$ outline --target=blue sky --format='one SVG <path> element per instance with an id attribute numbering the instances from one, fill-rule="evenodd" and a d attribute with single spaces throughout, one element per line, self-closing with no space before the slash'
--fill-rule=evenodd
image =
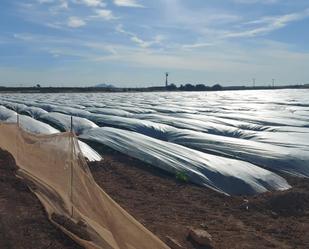
<path id="1" fill-rule="evenodd" d="M 113 83 L 118 86 L 152 86 L 164 83 L 164 71 L 170 72 L 170 81 L 177 84 L 186 83 L 203 83 L 210 85 L 217 83 L 224 85 L 251 85 L 252 78 L 256 78 L 256 85 L 268 85 L 274 77 L 278 84 L 309 83 L 309 0 L 2 0 L 0 12 L 0 85 L 13 86 L 31 86 L 38 83 L 44 86 L 87 86 L 99 83 Z"/>

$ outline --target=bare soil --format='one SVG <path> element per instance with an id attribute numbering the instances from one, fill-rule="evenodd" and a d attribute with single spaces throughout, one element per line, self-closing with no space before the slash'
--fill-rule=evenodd
<path id="1" fill-rule="evenodd" d="M 309 248 L 309 179 L 294 178 L 286 176 L 293 189 L 283 192 L 268 193 L 257 196 L 248 196 L 228 197 L 208 189 L 177 181 L 174 177 L 153 170 L 137 160 L 115 153 L 105 153 L 103 162 L 90 164 L 91 169 L 98 184 L 115 200 L 141 223 L 164 241 L 167 235 L 177 240 L 185 249 L 201 249 L 187 240 L 188 227 L 204 229 L 212 235 L 214 248 L 221 249 L 241 249 L 250 248 L 254 249 L 271 248 Z"/>

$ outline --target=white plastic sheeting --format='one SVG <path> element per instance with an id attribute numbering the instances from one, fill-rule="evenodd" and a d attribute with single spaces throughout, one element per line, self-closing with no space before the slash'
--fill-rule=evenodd
<path id="1" fill-rule="evenodd" d="M 138 115 L 135 117 L 139 118 L 153 121 L 154 122 L 161 123 L 180 128 L 199 131 L 212 134 L 234 137 L 240 137 L 246 134 L 251 134 L 250 131 L 246 131 L 246 133 L 242 130 L 238 128 L 208 121 L 203 121 L 192 118 L 184 118 L 180 117 L 170 116 L 155 114 L 148 115 Z"/>
<path id="2" fill-rule="evenodd" d="M 46 103 L 43 101 L 39 103 L 37 102 L 33 102 L 25 101 L 25 104 L 28 105 L 23 107 L 23 108 L 30 107 L 36 107 L 46 111 L 47 112 L 58 112 L 74 116 L 82 117 L 86 117 L 91 113 L 89 112 L 84 110 L 71 107 L 57 105 L 50 103 Z M 18 106 L 18 105 L 13 103 L 9 103 L 10 106 Z"/>
<path id="3" fill-rule="evenodd" d="M 236 120 L 225 118 L 212 116 L 212 113 L 208 112 L 210 113 L 188 114 L 178 114 L 171 116 L 173 117 L 177 117 L 189 120 L 203 121 L 204 122 L 213 123 L 213 125 L 219 124 L 220 125 L 228 126 L 229 127 L 233 127 L 245 130 L 260 131 L 267 130 L 271 128 L 269 127 L 264 125 L 260 125 L 253 123 L 248 122 L 241 120 Z M 156 120 L 157 116 L 150 116 L 150 119 Z M 146 114 L 145 116 L 141 116 L 142 119 L 148 119 Z"/>
<path id="4" fill-rule="evenodd" d="M 60 131 L 42 122 L 36 120 L 30 117 L 22 115 L 18 115 L 19 123 L 20 127 L 24 130 L 30 133 L 35 134 L 42 134 L 46 135 L 58 133 Z M 90 161 L 101 161 L 102 157 L 93 149 L 82 141 L 78 141 L 79 143 L 80 148 L 83 153 L 84 156 Z M 0 122 L 13 123 L 17 123 L 17 113 L 0 106 Z"/>
<path id="5" fill-rule="evenodd" d="M 107 126 L 129 130 L 133 131 L 156 138 L 163 140 L 167 140 L 166 133 L 168 130 L 172 130 L 176 129 L 174 127 L 163 124 L 153 122 L 145 120 L 142 120 L 131 118 L 120 117 L 107 115 L 97 114 L 93 114 L 88 116 L 88 118 L 100 126 Z"/>
<path id="6" fill-rule="evenodd" d="M 187 147 L 196 149 L 200 151 L 209 152 L 242 160 L 270 169 L 300 176 L 305 176 L 309 177 L 309 169 L 308 165 L 309 159 L 309 147 L 308 142 L 302 134 L 298 134 L 298 141 L 295 137 L 292 141 L 290 134 L 284 133 L 256 132 L 251 134 L 259 134 L 261 140 L 263 135 L 268 143 L 264 143 L 243 139 L 235 138 L 227 136 L 221 136 L 188 130 L 189 129 L 180 129 L 167 125 L 144 120 L 103 115 L 94 115 L 89 117 L 101 126 L 110 126 L 137 132 L 150 137 L 183 145 Z M 244 131 L 243 135 L 248 133 Z"/>
<path id="7" fill-rule="evenodd" d="M 22 115 L 18 115 L 19 122 L 19 126 L 26 131 L 33 134 L 43 134 L 47 135 L 48 134 L 52 134 L 59 133 L 59 131 L 49 125 L 36 120 L 30 117 Z M 17 115 L 15 116 L 10 118 L 5 121 L 8 123 L 17 123 Z"/>
<path id="8" fill-rule="evenodd" d="M 0 121 L 2 121 L 2 122 L 7 120 L 18 115 L 17 114 L 15 111 L 10 110 L 3 106 L 0 106 Z"/>
<path id="9" fill-rule="evenodd" d="M 47 113 L 48 112 L 40 108 L 36 107 L 30 107 L 24 104 L 17 103 L 5 101 L 0 101 L 0 105 L 1 104 L 6 107 L 19 113 L 22 114 L 30 116 L 34 118 L 36 118 L 41 115 L 45 113 Z"/>
<path id="10" fill-rule="evenodd" d="M 253 194 L 276 190 L 283 190 L 290 187 L 284 179 L 276 174 L 256 166 L 247 162 L 217 156 L 204 153 L 178 145 L 158 140 L 133 132 L 107 127 L 90 129 L 79 138 L 99 143 L 112 148 L 115 150 L 133 157 L 160 168 L 173 174 L 177 174 L 177 172 L 185 172 L 191 181 L 200 185 L 206 186 L 223 193 L 231 195 L 238 194 Z"/>
<path id="11" fill-rule="evenodd" d="M 90 112 L 84 110 L 71 107 L 62 106 L 50 105 L 52 104 L 47 105 L 43 105 L 37 104 L 37 106 L 41 107 L 41 108 L 46 110 L 49 112 L 58 112 L 69 115 L 80 117 L 88 117 L 86 116 L 90 114 Z"/>
<path id="12" fill-rule="evenodd" d="M 99 161 L 103 160 L 103 159 L 100 154 L 90 147 L 90 146 L 83 142 L 79 140 L 78 139 L 79 146 L 85 158 L 89 160 L 90 162 Z"/>
<path id="13" fill-rule="evenodd" d="M 47 113 L 48 112 L 40 108 L 36 107 L 28 107 L 27 105 L 27 107 L 21 110 L 22 111 L 18 113 L 22 114 L 27 115 L 32 117 L 36 119 L 42 115 Z"/>
<path id="14" fill-rule="evenodd" d="M 0 104 L 8 108 L 17 112 L 21 111 L 22 110 L 27 106 L 23 104 L 20 104 L 16 103 L 5 101 L 0 101 Z"/>
<path id="15" fill-rule="evenodd" d="M 215 153 L 223 156 L 227 156 L 250 162 L 272 170 L 280 171 L 294 175 L 309 177 L 309 169 L 308 165 L 309 159 L 309 146 L 305 136 L 300 133 L 294 134 L 284 133 L 256 132 L 240 131 L 241 136 L 249 136 L 249 134 L 259 136 L 256 140 L 263 139 L 269 143 L 264 143 L 243 139 L 235 138 L 227 136 L 221 136 L 192 131 L 187 129 L 180 129 L 167 125 L 146 120 L 142 120 L 104 115 L 92 115 L 88 117 L 101 126 L 109 126 L 137 132 L 148 136 L 154 138 L 179 144 L 202 151 Z"/>
<path id="16" fill-rule="evenodd" d="M 301 120 L 295 120 L 290 117 L 291 118 L 275 117 L 266 117 L 257 115 L 255 116 L 251 115 L 247 113 L 242 114 L 238 113 L 215 113 L 212 115 L 219 117 L 229 118 L 235 120 L 243 120 L 248 122 L 252 122 L 260 125 L 277 126 L 286 126 L 305 127 L 309 127 L 309 126 L 308 122 Z"/>
<path id="17" fill-rule="evenodd" d="M 261 132 L 255 132 L 250 134 L 244 135 L 244 137 L 243 138 L 255 141 L 262 142 L 266 144 L 270 144 L 282 146 L 282 147 L 293 148 L 302 150 L 309 151 L 309 146 L 308 142 L 309 134 L 308 132 L 280 132 L 282 131 L 274 132 L 265 131 Z M 297 128 L 299 127 L 294 127 Z"/>
<path id="18" fill-rule="evenodd" d="M 260 167 L 276 172 L 284 172 L 294 175 L 308 177 L 309 160 L 308 156 L 309 138 L 309 90 L 273 90 L 271 91 L 226 91 L 218 92 L 140 93 L 111 93 L 63 94 L 0 94 L 0 102 L 9 108 L 41 120 L 40 117 L 46 115 L 45 111 L 61 113 L 87 119 L 99 126 L 119 128 L 125 132 L 130 131 L 145 135 L 139 138 L 156 138 L 152 150 L 141 147 L 139 143 L 134 144 L 130 139 L 134 139 L 127 135 L 118 140 L 110 134 L 109 139 L 115 139 L 122 152 L 142 160 L 146 160 L 142 157 L 153 158 L 147 162 L 157 167 L 155 149 L 164 150 L 160 142 L 171 147 L 180 145 L 196 155 L 205 155 L 212 154 L 227 159 L 232 158 L 241 165 L 245 164 L 256 167 Z M 53 123 L 47 120 L 43 120 L 55 127 L 61 123 L 60 130 L 68 130 L 70 126 L 70 118 L 66 117 L 64 121 L 61 117 Z M 178 163 L 178 159 L 169 161 L 169 164 L 160 164 L 162 168 L 168 171 Z M 76 132 L 83 136 L 89 135 L 89 131 L 97 130 L 91 125 Z M 196 164 L 195 159 L 186 157 L 186 166 L 188 170 L 194 168 Z M 44 111 L 31 112 L 28 108 L 37 108 Z M 73 122 L 76 129 L 83 125 Z M 209 171 L 205 171 L 204 177 L 208 177 Z M 248 181 L 243 173 L 243 181 Z M 109 146 L 116 148 L 111 141 Z M 139 152 L 134 153 L 134 147 Z M 164 158 L 163 153 L 159 156 Z M 164 159 L 158 158 L 159 162 Z"/>
<path id="19" fill-rule="evenodd" d="M 61 131 L 70 131 L 71 129 L 71 116 L 65 114 L 53 112 L 49 112 L 51 113 L 46 113 L 39 116 L 38 119 L 43 122 L 50 124 L 55 127 Z M 96 124 L 84 118 L 78 117 L 73 117 L 72 115 L 72 129 L 74 133 L 78 135 L 82 133 L 86 130 L 93 128 L 98 127 Z"/>
<path id="20" fill-rule="evenodd" d="M 226 156 L 253 163 L 253 164 L 261 166 L 270 170 L 278 171 L 288 173 L 292 175 L 304 177 L 309 177 L 309 147 L 305 150 L 293 147 L 294 148 L 287 148 L 270 144 L 267 144 L 249 140 L 227 137 L 220 136 L 192 131 L 186 130 L 182 130 L 180 131 L 172 131 L 167 135 L 168 141 L 206 152 L 214 153 L 219 155 Z"/>
<path id="21" fill-rule="evenodd" d="M 133 116 L 133 114 L 127 111 L 123 110 L 116 109 L 112 108 L 98 108 L 90 107 L 92 108 L 87 108 L 86 110 L 93 113 L 100 114 L 110 115 L 128 117 Z"/>

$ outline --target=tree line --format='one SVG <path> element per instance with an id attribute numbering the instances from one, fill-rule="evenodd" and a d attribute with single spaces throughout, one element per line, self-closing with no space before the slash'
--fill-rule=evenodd
<path id="1" fill-rule="evenodd" d="M 183 84 L 178 87 L 174 84 L 170 84 L 167 86 L 167 90 L 174 91 L 174 90 L 187 91 L 218 91 L 223 89 L 221 85 L 220 84 L 216 84 L 212 86 L 207 86 L 203 84 L 197 84 L 195 85 L 187 83 L 189 84 Z"/>

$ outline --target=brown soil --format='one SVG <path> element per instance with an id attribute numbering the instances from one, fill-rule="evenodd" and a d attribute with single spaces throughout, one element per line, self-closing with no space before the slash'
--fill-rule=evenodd
<path id="1" fill-rule="evenodd" d="M 7 153 L 0 150 L 0 249 L 83 249 L 81 247 L 71 240 L 49 222 L 42 206 L 35 196 L 28 188 L 28 187 L 15 176 L 15 171 L 16 167 L 13 158 Z"/>
<path id="2" fill-rule="evenodd" d="M 214 248 L 230 249 L 261 248 L 309 248 L 309 179 L 288 178 L 289 182 L 293 185 L 293 189 L 284 192 L 268 193 L 259 196 L 243 197 L 228 197 L 205 188 L 179 182 L 173 178 L 152 170 L 145 165 L 138 161 L 116 153 L 105 152 L 104 162 L 90 164 L 91 169 L 98 184 L 116 201 L 145 226 L 165 242 L 167 235 L 177 240 L 187 249 L 199 248 L 186 239 L 188 227 L 192 227 L 206 230 L 212 235 Z"/>

